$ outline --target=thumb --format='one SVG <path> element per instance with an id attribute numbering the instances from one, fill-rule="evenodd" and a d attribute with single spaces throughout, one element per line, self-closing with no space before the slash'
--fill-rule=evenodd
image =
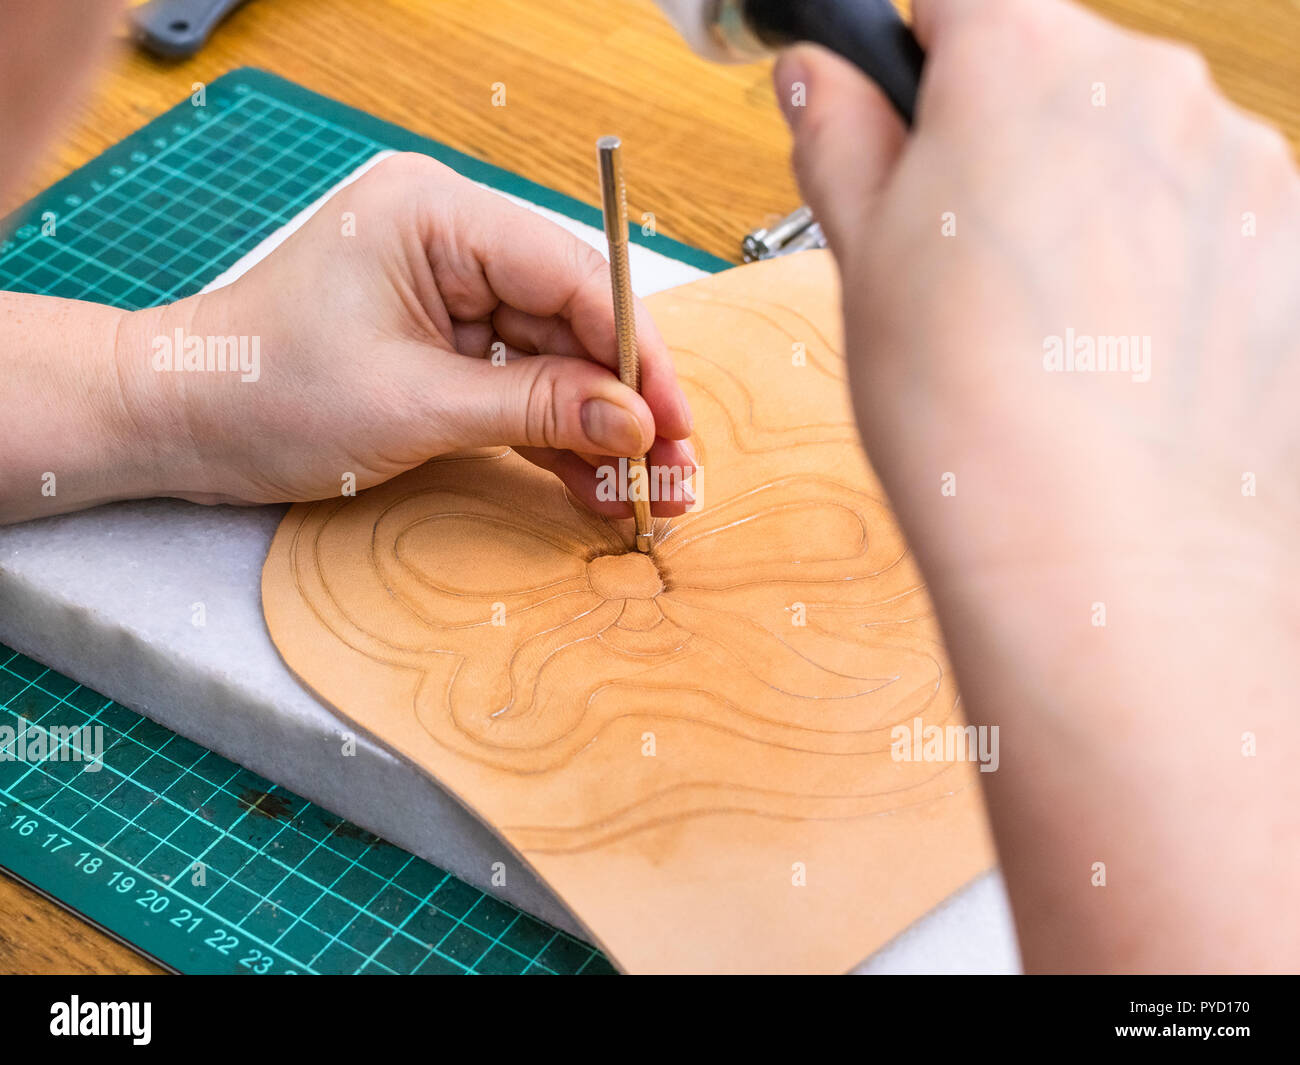
<path id="1" fill-rule="evenodd" d="M 605 368 L 583 359 L 554 355 L 537 355 L 512 359 L 500 366 L 482 359 L 463 359 L 457 384 L 459 395 L 455 403 L 442 402 L 457 447 L 510 445 L 630 457 L 644 455 L 655 441 L 655 422 L 646 402 Z"/>
<path id="2" fill-rule="evenodd" d="M 778 99 L 795 139 L 794 162 L 799 185 L 838 256 L 861 242 L 874 204 L 895 167 L 906 136 L 904 125 L 882 92 L 853 65 L 828 50 L 808 43 L 785 50 L 774 69 Z"/>

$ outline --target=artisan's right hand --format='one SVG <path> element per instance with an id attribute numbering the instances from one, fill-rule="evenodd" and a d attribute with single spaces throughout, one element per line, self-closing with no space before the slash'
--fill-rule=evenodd
<path id="1" fill-rule="evenodd" d="M 827 231 L 842 272 L 851 379 L 862 436 L 924 570 L 972 720 L 1004 725 L 1002 767 L 986 788 L 1027 964 L 1034 968 L 1204 969 L 1293 967 L 1300 954 L 1300 924 L 1290 906 L 1300 874 L 1300 778 L 1291 763 L 1300 741 L 1294 694 L 1300 690 L 1300 564 L 1293 546 L 1300 524 L 1300 300 L 1300 182 L 1283 138 L 1224 102 L 1193 52 L 1124 32 L 1061 0 L 917 0 L 915 26 L 927 55 L 915 128 L 907 133 L 879 91 L 852 66 L 812 46 L 787 51 L 777 69 L 777 90 L 795 133 L 799 183 Z M 1150 337 L 1151 364 L 1121 372 L 1057 372 L 1045 358 L 1070 337 Z M 1110 866 L 1113 887 L 1100 890 L 1090 878 L 1097 862 Z M 1259 751 L 1244 759 L 1246 736 L 1259 737 Z"/>

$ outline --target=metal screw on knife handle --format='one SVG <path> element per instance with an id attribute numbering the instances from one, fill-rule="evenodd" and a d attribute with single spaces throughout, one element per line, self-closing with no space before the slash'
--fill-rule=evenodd
<path id="1" fill-rule="evenodd" d="M 778 256 L 784 256 L 807 250 L 825 249 L 828 245 L 824 231 L 819 223 L 814 222 L 788 242 L 775 253 Z"/>
<path id="2" fill-rule="evenodd" d="M 622 383 L 640 393 L 640 372 L 635 323 L 635 308 L 630 276 L 626 196 L 621 157 L 621 142 L 618 137 L 606 136 L 597 141 L 605 230 L 608 242 L 614 308 L 619 354 L 619 373 Z M 636 525 L 636 548 L 643 553 L 649 553 L 652 542 L 652 526 L 645 458 L 629 459 L 629 484 Z"/>

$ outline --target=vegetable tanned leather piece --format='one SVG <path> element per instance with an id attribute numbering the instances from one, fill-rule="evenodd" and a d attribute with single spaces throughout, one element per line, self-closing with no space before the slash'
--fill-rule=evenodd
<path id="1" fill-rule="evenodd" d="M 727 272 L 649 299 L 695 412 L 699 507 L 684 517 L 657 520 L 653 554 L 635 554 L 630 521 L 607 521 L 572 501 L 558 481 L 504 448 L 446 456 L 359 496 L 293 506 L 276 534 L 262 575 L 264 611 L 272 637 L 290 668 L 338 713 L 446 786 L 538 872 L 621 968 L 636 972 L 845 972 L 992 863 L 993 850 L 972 762 L 899 759 L 893 728 L 962 725 L 958 697 L 925 590 L 855 433 L 845 379 L 837 285 L 829 254 L 807 253 Z"/>

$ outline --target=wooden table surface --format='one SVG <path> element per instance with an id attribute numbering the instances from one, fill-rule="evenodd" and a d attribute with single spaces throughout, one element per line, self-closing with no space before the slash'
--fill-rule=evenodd
<path id="1" fill-rule="evenodd" d="M 594 202 L 594 141 L 610 131 L 623 136 L 633 216 L 653 210 L 660 232 L 736 261 L 742 234 L 789 211 L 800 203 L 788 166 L 789 139 L 778 114 L 767 66 L 719 67 L 694 58 L 646 0 L 252 0 L 221 27 L 198 57 L 170 65 L 127 50 L 117 56 L 60 140 L 0 214 L 5 213 L 189 95 L 194 82 L 208 82 L 234 67 L 256 65 L 588 202 Z M 1203 50 L 1224 90 L 1242 105 L 1273 120 L 1300 150 L 1300 0 L 1089 0 L 1092 7 L 1136 29 L 1184 40 Z M 157 967 L 20 885 L 0 877 L 0 972 L 159 972 Z M 492 106 L 493 83 L 506 85 L 507 106 Z"/>

